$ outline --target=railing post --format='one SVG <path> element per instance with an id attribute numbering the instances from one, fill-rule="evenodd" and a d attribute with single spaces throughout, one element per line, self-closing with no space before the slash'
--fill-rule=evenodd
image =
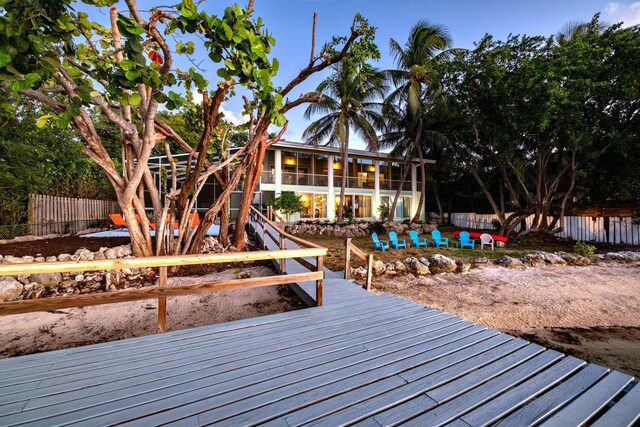
<path id="1" fill-rule="evenodd" d="M 161 297 L 163 298 L 158 298 L 158 327 L 157 332 L 162 333 L 166 332 L 166 316 L 167 312 L 166 301 L 166 297 Z M 167 285 L 167 267 L 162 265 L 159 269 L 159 287 L 164 289 Z"/>
<path id="2" fill-rule="evenodd" d="M 316 304 L 318 307 L 323 305 L 323 279 L 320 279 L 316 280 Z M 317 266 L 318 272 L 322 272 L 324 278 L 323 263 L 323 256 L 319 256 L 316 258 L 317 262 Z"/>
<path id="3" fill-rule="evenodd" d="M 350 264 L 351 242 L 351 238 L 347 238 L 345 241 L 345 261 L 344 276 L 345 280 L 349 280 L 350 276 Z"/>
<path id="4" fill-rule="evenodd" d="M 365 288 L 368 292 L 369 291 L 371 290 L 372 278 L 373 258 L 373 254 L 369 254 L 367 258 L 367 274 L 365 284 Z"/>
<path id="5" fill-rule="evenodd" d="M 286 259 L 282 258 L 280 260 L 280 274 L 285 274 L 286 272 Z M 280 241 L 279 247 L 282 250 L 286 248 L 286 238 L 281 234 L 279 235 Z"/>

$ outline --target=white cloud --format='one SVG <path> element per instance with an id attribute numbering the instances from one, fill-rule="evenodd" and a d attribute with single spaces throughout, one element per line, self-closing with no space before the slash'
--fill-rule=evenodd
<path id="1" fill-rule="evenodd" d="M 232 111 L 225 108 L 224 104 L 220 106 L 220 110 L 224 115 L 225 120 L 235 125 L 239 125 L 245 123 L 249 120 L 248 116 L 238 114 Z"/>
<path id="2" fill-rule="evenodd" d="M 640 1 L 627 4 L 623 4 L 619 2 L 611 2 L 607 4 L 603 13 L 603 18 L 612 24 L 622 22 L 624 27 L 628 27 L 640 24 Z"/>

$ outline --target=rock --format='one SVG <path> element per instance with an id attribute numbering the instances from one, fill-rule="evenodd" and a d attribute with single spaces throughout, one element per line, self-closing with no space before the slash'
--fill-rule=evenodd
<path id="1" fill-rule="evenodd" d="M 10 276 L 0 277 L 0 301 L 4 302 L 7 301 L 11 301 L 15 300 L 19 298 L 23 291 L 24 287 L 19 281 L 14 278 Z"/>
<path id="2" fill-rule="evenodd" d="M 435 254 L 429 257 L 430 269 L 433 274 L 444 273 L 452 273 L 456 271 L 457 267 L 456 262 L 452 259 L 443 255 L 439 254 Z"/>
<path id="3" fill-rule="evenodd" d="M 84 281 L 85 279 L 85 275 L 83 274 L 79 274 L 74 277 L 75 282 L 80 283 Z"/>
<path id="4" fill-rule="evenodd" d="M 394 265 L 394 270 L 398 273 L 406 273 L 407 269 L 406 265 L 401 261 L 396 261 L 392 264 Z"/>
<path id="5" fill-rule="evenodd" d="M 38 256 L 34 258 L 34 262 L 39 263 L 45 262 L 45 258 L 41 256 Z"/>
<path id="6" fill-rule="evenodd" d="M 523 258 L 523 262 L 528 265 L 532 267 L 541 265 L 546 263 L 545 262 L 544 255 L 540 253 L 536 253 L 532 254 L 526 254 Z"/>
<path id="7" fill-rule="evenodd" d="M 428 260 L 424 257 L 420 257 L 419 260 L 420 262 L 428 267 L 429 267 L 430 264 Z"/>
<path id="8" fill-rule="evenodd" d="M 29 276 L 29 282 L 32 282 L 40 284 L 47 288 L 51 288 L 59 285 L 62 280 L 62 275 L 59 273 L 41 273 L 37 274 L 33 274 Z"/>
<path id="9" fill-rule="evenodd" d="M 618 254 L 626 261 L 634 262 L 636 261 L 640 261 L 640 253 L 631 251 L 623 251 Z"/>
<path id="10" fill-rule="evenodd" d="M 496 264 L 500 265 L 507 268 L 518 269 L 524 269 L 525 267 L 523 263 L 520 259 L 514 258 L 507 255 L 505 255 L 497 260 L 496 259 Z"/>
<path id="11" fill-rule="evenodd" d="M 352 231 L 347 229 L 344 233 L 343 236 L 346 238 L 353 238 L 354 236 L 353 232 Z"/>
<path id="12" fill-rule="evenodd" d="M 58 260 L 56 256 L 48 256 L 45 261 L 48 262 L 57 262 Z"/>
<path id="13" fill-rule="evenodd" d="M 132 249 L 130 244 L 127 244 L 122 246 L 123 250 L 124 256 L 127 256 L 132 255 Z"/>
<path id="14" fill-rule="evenodd" d="M 413 258 L 411 262 L 410 269 L 413 274 L 421 276 L 422 275 L 429 275 L 431 272 L 428 265 L 426 265 L 421 262 L 417 259 Z"/>
<path id="15" fill-rule="evenodd" d="M 116 258 L 122 258 L 125 256 L 123 246 L 118 246 L 114 248 L 113 248 Z"/>
<path id="16" fill-rule="evenodd" d="M 94 258 L 94 253 L 84 248 L 81 248 L 76 251 L 72 257 L 73 260 L 82 261 L 93 260 Z"/>
<path id="17" fill-rule="evenodd" d="M 384 274 L 387 275 L 393 276 L 398 274 L 396 270 L 395 269 L 395 265 L 393 262 L 385 265 L 385 269 Z"/>
<path id="18" fill-rule="evenodd" d="M 102 260 L 106 259 L 106 257 L 104 251 L 98 251 L 94 253 L 94 259 L 98 260 Z"/>
<path id="19" fill-rule="evenodd" d="M 489 258 L 485 257 L 479 257 L 481 258 L 476 258 L 472 260 L 471 265 L 472 268 L 487 268 L 492 266 L 492 262 Z"/>
<path id="20" fill-rule="evenodd" d="M 384 273 L 386 269 L 386 266 L 384 262 L 379 260 L 374 260 L 373 264 L 372 265 L 372 269 L 373 275 L 380 275 Z"/>
<path id="21" fill-rule="evenodd" d="M 16 276 L 16 277 L 17 280 L 24 285 L 27 285 L 29 282 L 29 275 L 23 274 L 21 275 Z"/>
<path id="22" fill-rule="evenodd" d="M 456 272 L 459 273 L 463 273 L 468 272 L 471 268 L 471 262 L 466 259 L 458 259 L 454 262 L 456 262 Z"/>
<path id="23" fill-rule="evenodd" d="M 38 299 L 42 297 L 45 291 L 45 287 L 38 283 L 31 283 L 24 286 L 24 293 L 25 291 L 24 299 Z"/>
<path id="24" fill-rule="evenodd" d="M 116 253 L 114 249 L 112 248 L 108 248 L 108 249 L 104 251 L 105 258 L 108 259 L 116 259 Z"/>
<path id="25" fill-rule="evenodd" d="M 554 253 L 545 253 L 543 252 L 541 253 L 546 263 L 553 265 L 566 265 L 567 263 L 563 258 L 558 255 Z"/>
<path id="26" fill-rule="evenodd" d="M 33 257 L 16 257 L 8 255 L 3 258 L 2 262 L 5 264 L 21 264 L 33 262 Z"/>
<path id="27" fill-rule="evenodd" d="M 66 262 L 71 261 L 71 255 L 67 253 L 63 253 L 59 255 L 58 256 L 58 260 L 61 262 Z"/>

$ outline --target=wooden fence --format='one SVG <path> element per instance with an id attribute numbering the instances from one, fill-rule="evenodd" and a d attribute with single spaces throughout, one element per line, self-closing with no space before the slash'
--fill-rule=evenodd
<path id="1" fill-rule="evenodd" d="M 99 220 L 107 220 L 110 213 L 121 213 L 117 201 L 72 198 L 51 196 L 36 194 L 30 194 L 29 199 L 29 224 L 33 234 L 40 235 L 55 233 L 69 233 L 73 234 L 90 227 Z"/>
<path id="2" fill-rule="evenodd" d="M 345 241 L 345 259 L 344 278 L 349 281 L 350 277 L 350 266 L 351 252 L 363 261 L 365 261 L 367 266 L 366 269 L 367 273 L 366 274 L 365 283 L 363 286 L 367 291 L 371 291 L 373 261 L 374 261 L 372 254 L 368 254 L 363 251 L 352 243 L 352 239 L 348 237 Z"/>
<path id="3" fill-rule="evenodd" d="M 640 245 L 640 225 L 633 224 L 631 217 L 606 217 L 565 216 L 562 223 L 563 231 L 557 234 L 561 237 L 577 240 L 623 244 Z M 498 217 L 494 214 L 458 213 L 453 213 L 451 216 L 451 223 L 457 227 L 475 229 L 493 229 L 492 221 Z M 533 214 L 525 220 L 528 228 L 533 223 Z"/>
<path id="4" fill-rule="evenodd" d="M 145 288 L 90 294 L 17 301 L 0 303 L 0 316 L 50 310 L 106 304 L 158 298 L 158 332 L 166 332 L 166 298 L 197 293 L 205 293 L 218 291 L 287 284 L 308 281 L 316 281 L 319 294 L 318 305 L 322 304 L 322 283 L 324 276 L 322 261 L 327 252 L 326 248 L 314 245 L 313 247 L 275 251 L 262 251 L 198 255 L 147 257 L 125 259 L 19 264 L 8 264 L 0 265 L 0 277 L 46 273 L 76 272 L 158 267 L 159 271 L 158 286 Z M 305 273 L 231 280 L 209 283 L 201 283 L 167 287 L 167 266 L 177 266 L 225 263 L 296 258 L 317 256 L 319 269 Z"/>

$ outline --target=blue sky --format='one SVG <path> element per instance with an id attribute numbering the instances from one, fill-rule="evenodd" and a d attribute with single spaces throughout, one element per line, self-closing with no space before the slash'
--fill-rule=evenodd
<path id="1" fill-rule="evenodd" d="M 451 34 L 455 47 L 470 48 L 488 32 L 501 40 L 511 34 L 550 35 L 555 33 L 570 21 L 587 21 L 600 11 L 603 20 L 610 23 L 624 21 L 627 26 L 640 23 L 640 2 L 627 1 L 611 2 L 595 0 L 538 0 L 534 1 L 508 0 L 443 1 L 371 0 L 255 0 L 256 15 L 261 16 L 276 39 L 276 45 L 272 53 L 280 61 L 280 70 L 276 79 L 277 84 L 285 85 L 309 61 L 312 17 L 314 11 L 318 13 L 316 50 L 333 35 L 347 35 L 355 13 L 360 12 L 377 29 L 376 38 L 382 57 L 375 65 L 383 69 L 393 67 L 393 62 L 388 49 L 389 38 L 393 38 L 402 44 L 406 41 L 410 29 L 418 20 L 423 19 L 446 26 Z M 303 119 L 304 106 L 287 113 L 289 124 L 285 139 L 300 142 L 302 133 L 309 122 Z M 314 89 L 327 74 L 326 70 L 324 74 L 315 76 L 300 86 L 295 96 Z M 238 120 L 241 109 L 240 100 L 231 100 L 224 105 L 230 118 Z M 363 148 L 360 142 L 356 142 L 357 148 Z M 201 7 L 210 9 L 205 2 Z"/>

